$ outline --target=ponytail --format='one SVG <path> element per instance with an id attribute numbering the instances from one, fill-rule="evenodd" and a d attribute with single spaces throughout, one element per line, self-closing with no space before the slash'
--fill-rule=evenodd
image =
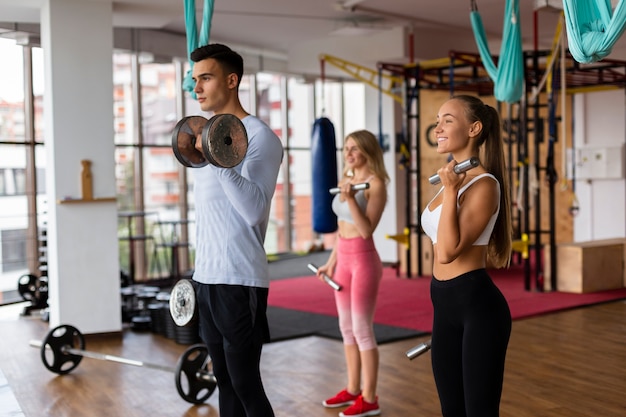
<path id="1" fill-rule="evenodd" d="M 491 264 L 498 268 L 509 266 L 512 247 L 512 233 L 509 188 L 506 170 L 503 142 L 501 135 L 500 117 L 496 109 L 483 103 L 478 97 L 466 95 L 452 97 L 461 101 L 466 105 L 467 116 L 470 122 L 481 121 L 483 128 L 477 144 L 479 148 L 484 144 L 481 150 L 480 160 L 485 169 L 498 180 L 500 187 L 500 210 L 488 246 L 488 256 Z"/>

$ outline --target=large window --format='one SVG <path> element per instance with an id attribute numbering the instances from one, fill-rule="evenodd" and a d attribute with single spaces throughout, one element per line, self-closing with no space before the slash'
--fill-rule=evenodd
<path id="1" fill-rule="evenodd" d="M 189 63 L 175 60 L 163 63 L 145 61 L 143 56 L 117 51 L 113 56 L 115 169 L 119 216 L 118 229 L 121 269 L 138 280 L 167 278 L 193 269 L 195 239 L 194 230 L 193 169 L 182 167 L 174 157 L 171 147 L 171 132 L 180 118 L 187 115 L 204 115 L 190 93 L 178 88 Z M 265 246 L 268 254 L 309 250 L 319 237 L 313 234 L 311 214 L 311 134 L 314 119 L 324 114 L 335 124 L 337 147 L 341 148 L 345 130 L 363 127 L 363 120 L 357 120 L 363 108 L 363 84 L 336 82 L 303 82 L 301 78 L 274 73 L 245 74 L 240 87 L 240 98 L 245 109 L 267 123 L 282 140 L 285 152 L 274 196 Z M 0 245 L 3 272 L 0 276 L 0 290 L 15 289 L 18 276 L 24 273 L 37 273 L 36 231 L 45 227 L 45 157 L 44 153 L 42 52 L 39 48 L 32 48 L 34 98 L 32 119 L 25 110 L 23 49 L 12 42 L 0 39 L 0 47 L 4 63 L 0 80 Z M 36 196 L 38 215 L 29 215 L 29 201 Z M 174 256 L 178 263 L 178 271 L 171 270 Z M 33 136 L 27 125 L 30 119 L 34 124 Z M 34 171 L 35 182 L 29 178 Z"/>
<path id="2" fill-rule="evenodd" d="M 43 146 L 43 108 L 42 104 L 43 86 L 42 52 L 40 48 L 26 48 L 16 45 L 14 41 L 0 38 L 0 54 L 2 61 L 0 68 L 0 292 L 16 290 L 19 277 L 26 273 L 39 273 L 38 268 L 40 255 L 38 251 L 40 232 L 45 226 L 45 158 Z M 24 63 L 27 57 L 32 63 L 33 94 L 25 97 L 24 79 L 29 72 L 25 70 Z M 32 111 L 27 110 L 32 97 Z"/>
<path id="3" fill-rule="evenodd" d="M 27 256 L 26 249 L 26 242 L 27 236 L 26 229 L 20 229 L 8 230 L 9 229 L 0 231 L 1 250 L 2 256 L 2 273 L 24 270 L 27 266 L 26 260 Z"/>
<path id="4" fill-rule="evenodd" d="M 0 196 L 19 195 L 25 195 L 26 191 L 25 174 L 25 168 L 8 168 L 0 168 Z"/>
<path id="5" fill-rule="evenodd" d="M 189 252 L 183 253 L 191 268 L 193 264 L 194 231 L 193 168 L 183 169 L 174 157 L 170 147 L 172 130 L 179 117 L 176 110 L 176 94 L 183 94 L 184 115 L 202 115 L 209 118 L 210 114 L 203 113 L 190 93 L 180 91 L 177 85 L 176 67 L 172 64 L 140 63 L 141 112 L 133 107 L 133 79 L 133 55 L 121 54 L 115 58 L 115 98 L 118 192 L 121 213 L 128 211 L 137 215 L 131 224 L 125 217 L 120 217 L 120 233 L 123 237 L 120 252 L 122 266 L 128 269 L 128 241 L 133 239 L 124 234 L 140 235 L 160 233 L 164 223 L 181 221 L 180 225 L 166 225 L 186 234 L 181 240 L 189 244 Z M 285 153 L 274 196 L 265 244 L 268 254 L 308 251 L 322 236 L 316 236 L 312 229 L 311 200 L 312 173 L 311 160 L 311 134 L 315 117 L 325 115 L 335 124 L 338 149 L 342 147 L 344 126 L 363 128 L 363 120 L 344 122 L 347 107 L 356 114 L 363 110 L 363 85 L 359 83 L 327 82 L 303 83 L 300 78 L 271 73 L 258 73 L 253 75 L 244 75 L 240 87 L 240 99 L 245 109 L 267 123 L 283 141 Z M 166 260 L 165 266 L 172 255 L 151 248 L 149 241 L 137 242 L 139 252 L 146 255 L 141 261 L 147 275 L 163 276 L 168 270 L 158 269 L 158 263 L 150 260 L 151 255 Z M 136 135 L 139 130 L 135 125 L 139 112 L 141 116 L 141 138 Z M 189 66 L 185 63 L 180 74 L 185 74 Z M 335 239 L 331 234 L 328 244 Z"/>
<path id="6" fill-rule="evenodd" d="M 121 268 L 135 280 L 142 280 L 175 277 L 178 272 L 171 269 L 172 258 L 182 254 L 187 260 L 181 264 L 188 268 L 188 249 L 171 245 L 180 239 L 180 227 L 186 226 L 180 213 L 180 170 L 171 148 L 171 134 L 178 119 L 176 101 L 179 90 L 176 83 L 176 68 L 174 63 L 161 63 L 143 62 L 143 57 L 119 52 L 114 57 L 114 103 L 116 158 L 116 172 L 119 215 L 120 259 Z"/>

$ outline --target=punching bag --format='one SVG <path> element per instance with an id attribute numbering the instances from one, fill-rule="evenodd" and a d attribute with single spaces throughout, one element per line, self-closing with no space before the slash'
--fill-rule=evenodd
<path id="1" fill-rule="evenodd" d="M 313 230 L 317 233 L 331 233 L 337 231 L 337 218 L 332 209 L 332 200 L 334 196 L 330 194 L 329 190 L 337 186 L 338 181 L 337 174 L 337 158 L 334 126 L 328 118 L 322 117 L 315 120 L 313 125 L 311 146 L 312 162 L 312 220 Z"/>

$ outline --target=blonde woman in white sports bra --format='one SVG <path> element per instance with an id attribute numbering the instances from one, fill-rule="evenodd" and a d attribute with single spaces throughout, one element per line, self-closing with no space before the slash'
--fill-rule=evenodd
<path id="1" fill-rule="evenodd" d="M 431 353 L 432 366 L 443 417 L 498 417 L 502 388 L 506 353 L 511 329 L 511 319 L 508 303 L 489 276 L 486 266 L 505 267 L 509 263 L 511 248 L 510 208 L 499 117 L 497 111 L 476 97 L 462 95 L 454 97 L 443 104 L 439 110 L 435 131 L 438 153 L 451 154 L 452 160 L 437 172 L 441 180 L 442 188 L 424 210 L 421 217 L 422 228 L 433 242 L 433 275 L 430 288 L 434 312 Z M 456 174 L 453 169 L 456 164 L 472 157 L 479 157 L 481 165 L 464 173 Z"/>

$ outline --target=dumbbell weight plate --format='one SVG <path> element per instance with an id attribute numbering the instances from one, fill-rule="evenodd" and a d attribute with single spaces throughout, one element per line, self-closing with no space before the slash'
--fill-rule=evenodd
<path id="1" fill-rule="evenodd" d="M 196 140 L 202 136 L 203 128 L 207 125 L 208 120 L 201 116 L 189 116 L 182 119 L 177 123 L 173 131 L 172 138 L 172 148 L 175 156 L 180 163 L 186 167 L 197 168 L 206 166 L 209 162 L 195 146 Z"/>
<path id="2" fill-rule="evenodd" d="M 238 165 L 243 159 L 247 151 L 248 143 L 247 133 L 241 120 L 232 114 L 219 114 L 207 119 L 201 116 L 191 116 L 183 118 L 176 124 L 172 136 L 172 147 L 174 154 L 180 163 L 186 167 L 197 168 L 205 166 L 209 163 L 219 167 L 228 168 Z M 199 139 L 201 143 L 201 152 L 196 145 Z"/>
<path id="3" fill-rule="evenodd" d="M 202 146 L 204 156 L 215 166 L 226 168 L 230 168 L 239 164 L 243 159 L 247 151 L 248 143 L 247 133 L 243 124 L 239 118 L 231 114 L 220 114 L 212 116 L 202 130 Z"/>

